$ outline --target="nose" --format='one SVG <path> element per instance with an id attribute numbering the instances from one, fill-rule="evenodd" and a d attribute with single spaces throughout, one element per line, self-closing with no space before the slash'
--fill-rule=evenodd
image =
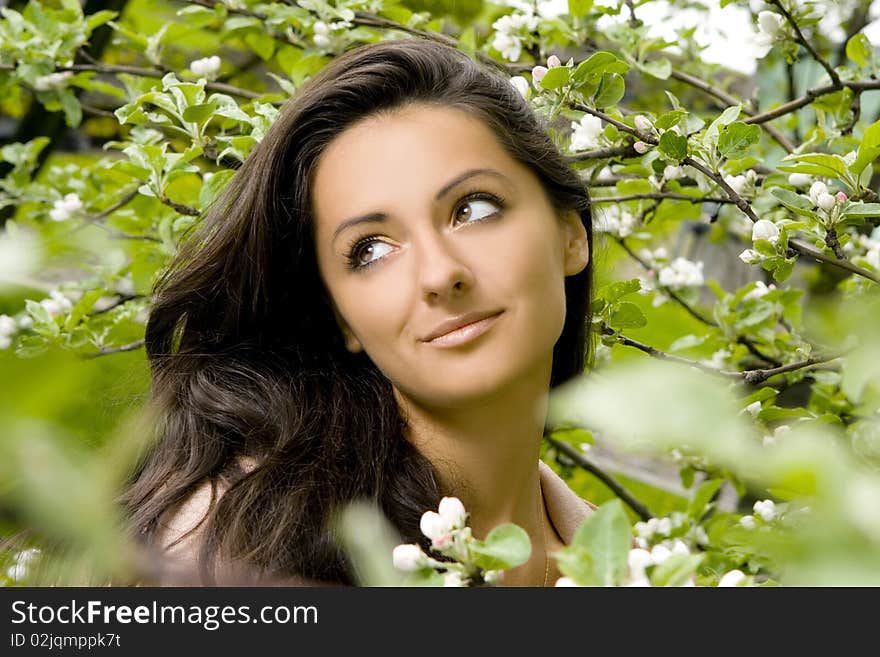
<path id="1" fill-rule="evenodd" d="M 430 232 L 421 239 L 418 246 L 419 264 L 419 284 L 422 296 L 425 300 L 430 302 L 461 295 L 473 286 L 473 271 L 443 235 Z"/>

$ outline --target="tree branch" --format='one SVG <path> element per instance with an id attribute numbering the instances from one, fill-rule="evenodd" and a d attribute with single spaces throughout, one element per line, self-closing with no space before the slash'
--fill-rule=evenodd
<path id="1" fill-rule="evenodd" d="M 652 192 L 650 193 L 645 193 L 622 196 L 609 196 L 607 197 L 595 196 L 591 198 L 591 204 L 615 203 L 633 200 L 647 199 L 662 200 L 673 200 L 686 201 L 692 203 L 718 203 L 727 204 L 734 203 L 733 199 L 725 198 L 697 197 L 688 195 L 666 192 Z"/>
<path id="2" fill-rule="evenodd" d="M 573 461 L 580 467 L 594 475 L 637 514 L 644 521 L 655 517 L 649 510 L 618 482 L 591 462 L 580 452 L 572 446 L 551 437 L 545 433 L 545 440 Z"/>
<path id="3" fill-rule="evenodd" d="M 113 348 L 101 349 L 100 351 L 83 355 L 83 357 L 89 359 L 119 353 L 134 351 L 139 349 L 144 346 L 144 340 L 138 340 L 138 341 L 118 347 Z"/>
<path id="4" fill-rule="evenodd" d="M 794 30 L 796 39 L 801 45 L 805 47 L 812 57 L 817 62 L 825 69 L 829 76 L 835 89 L 841 89 L 841 81 L 837 73 L 831 65 L 818 52 L 804 36 L 797 23 L 792 16 L 783 5 L 780 0 L 768 0 L 769 3 L 776 6 Z"/>

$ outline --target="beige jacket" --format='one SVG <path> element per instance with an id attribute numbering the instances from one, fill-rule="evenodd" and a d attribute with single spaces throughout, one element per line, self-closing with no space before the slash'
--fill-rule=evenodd
<path id="1" fill-rule="evenodd" d="M 179 507 L 169 523 L 163 525 L 158 544 L 162 547 L 166 562 L 167 571 L 161 578 L 160 585 L 189 586 L 202 584 L 197 575 L 197 552 L 202 528 L 200 527 L 174 545 L 169 545 L 198 525 L 208 512 L 211 504 L 211 485 L 207 480 Z M 577 529 L 583 521 L 596 507 L 579 496 L 543 461 L 539 461 L 539 473 L 541 485 L 549 517 L 558 534 L 566 545 L 570 544 Z M 219 585 L 251 585 L 264 583 L 251 579 L 246 568 L 227 564 L 218 578 Z M 268 582 L 268 584 L 303 585 L 311 583 L 304 580 L 298 579 L 282 582 Z M 253 461 L 243 461 L 244 468 L 249 469 L 253 467 Z M 223 493 L 218 485 L 217 496 Z"/>

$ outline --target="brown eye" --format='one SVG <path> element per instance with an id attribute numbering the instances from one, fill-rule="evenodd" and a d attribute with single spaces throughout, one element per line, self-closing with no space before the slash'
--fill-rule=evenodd
<path id="1" fill-rule="evenodd" d="M 481 195 L 476 197 L 472 197 L 468 199 L 458 207 L 456 214 L 456 219 L 462 218 L 465 222 L 476 221 L 484 219 L 495 214 L 500 210 L 501 206 L 500 202 L 487 195 Z"/>

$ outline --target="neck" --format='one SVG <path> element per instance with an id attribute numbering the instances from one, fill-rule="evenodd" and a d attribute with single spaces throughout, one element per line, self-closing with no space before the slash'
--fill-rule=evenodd
<path id="1" fill-rule="evenodd" d="M 524 377 L 514 386 L 497 392 L 490 398 L 483 398 L 452 409 L 437 409 L 415 402 L 394 390 L 407 421 L 406 436 L 432 463 L 438 475 L 442 495 L 459 497 L 469 514 L 468 522 L 476 538 L 483 539 L 494 527 L 508 522 L 517 524 L 529 534 L 532 544 L 532 556 L 529 562 L 506 573 L 504 580 L 505 585 L 541 585 L 544 579 L 546 539 L 549 528 L 541 491 L 538 461 L 547 409 L 550 369 L 548 364 L 531 377 Z"/>

